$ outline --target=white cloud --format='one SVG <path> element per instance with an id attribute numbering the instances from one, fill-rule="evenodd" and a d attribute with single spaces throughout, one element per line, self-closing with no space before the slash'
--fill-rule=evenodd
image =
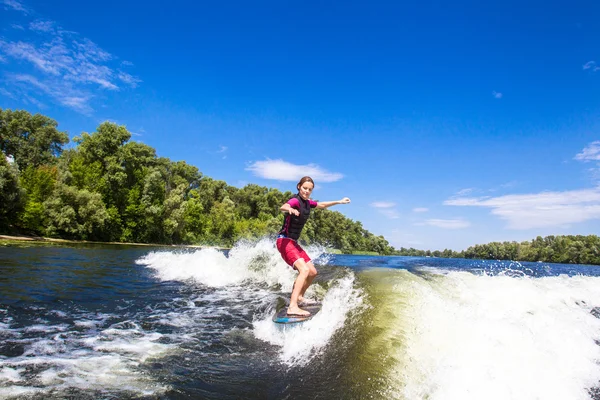
<path id="1" fill-rule="evenodd" d="M 461 206 L 474 206 L 491 208 L 491 213 L 508 222 L 508 228 L 521 230 L 548 227 L 558 227 L 600 218 L 600 187 L 595 188 L 560 192 L 545 192 L 533 194 L 509 195 L 494 197 L 472 198 L 453 198 L 445 201 L 444 205 Z"/>
<path id="2" fill-rule="evenodd" d="M 81 111 L 83 113 L 87 113 L 91 111 L 88 105 L 89 98 L 85 96 L 63 96 L 60 102 L 64 105 L 73 109 Z"/>
<path id="3" fill-rule="evenodd" d="M 54 75 L 58 75 L 59 67 L 60 63 L 57 48 L 56 46 L 49 50 L 40 51 L 31 44 L 22 42 L 10 42 L 0 41 L 0 50 L 2 50 L 9 56 L 13 58 L 29 61 L 44 72 Z"/>
<path id="4" fill-rule="evenodd" d="M 372 205 L 371 206 L 375 208 L 383 208 L 383 209 L 387 208 L 391 208 L 396 206 L 396 203 L 392 202 L 374 202 L 370 204 Z"/>
<path id="5" fill-rule="evenodd" d="M 594 72 L 600 70 L 600 68 L 595 61 L 589 61 L 583 65 L 583 70 L 590 70 Z"/>
<path id="6" fill-rule="evenodd" d="M 29 88 L 33 87 L 37 91 L 48 95 L 60 104 L 73 109 L 84 114 L 89 114 L 92 110 L 89 105 L 90 95 L 73 88 L 67 84 L 56 84 L 52 82 L 45 83 L 30 75 L 24 74 L 18 74 L 10 77 L 16 84 L 23 83 Z M 32 98 L 26 93 L 23 96 L 30 99 L 33 104 Z"/>
<path id="7" fill-rule="evenodd" d="M 472 192 L 473 192 L 474 189 L 472 188 L 465 188 L 467 189 L 463 189 L 456 193 L 456 196 L 463 196 Z"/>
<path id="8" fill-rule="evenodd" d="M 143 81 L 142 80 L 127 73 L 120 71 L 119 70 L 118 77 L 122 82 L 123 82 L 129 85 L 130 87 L 135 88 L 139 85 L 137 84 Z"/>
<path id="9" fill-rule="evenodd" d="M 394 207 L 397 205 L 393 202 L 389 202 L 381 201 L 379 202 L 375 202 L 371 203 L 371 206 L 377 209 L 378 212 L 382 214 L 391 219 L 396 219 L 400 216 L 398 212 Z"/>
<path id="10" fill-rule="evenodd" d="M 30 12 L 26 7 L 22 5 L 19 1 L 15 0 L 3 0 L 3 4 L 5 5 L 5 9 L 14 9 L 12 10 L 20 11 L 25 14 L 29 14 Z"/>
<path id="11" fill-rule="evenodd" d="M 251 171 L 257 176 L 267 179 L 286 181 L 297 181 L 303 176 L 311 176 L 317 182 L 334 182 L 343 178 L 342 173 L 335 173 L 327 171 L 315 164 L 301 165 L 292 164 L 281 159 L 277 160 L 268 160 L 255 162 L 245 169 Z"/>
<path id="12" fill-rule="evenodd" d="M 574 159 L 581 161 L 600 161 L 600 141 L 594 141 L 584 148 L 582 152 L 577 154 Z"/>
<path id="13" fill-rule="evenodd" d="M 13 98 L 11 99 L 16 99 L 16 97 L 10 92 L 4 88 L 0 88 L 0 94 L 6 97 Z"/>
<path id="14" fill-rule="evenodd" d="M 425 220 L 423 224 L 426 225 L 433 226 L 445 229 L 461 229 L 469 227 L 470 223 L 467 221 L 462 219 L 429 219 Z"/>
<path id="15" fill-rule="evenodd" d="M 577 154 L 573 159 L 580 161 L 587 162 L 591 161 L 596 162 L 596 167 L 589 168 L 588 171 L 591 177 L 595 181 L 600 181 L 600 141 L 594 141 L 582 150 L 582 152 Z"/>
<path id="16" fill-rule="evenodd" d="M 90 101 L 97 97 L 97 89 L 117 91 L 127 87 L 136 88 L 141 81 L 139 78 L 114 68 L 111 64 L 117 58 L 101 48 L 94 42 L 77 34 L 63 29 L 55 21 L 37 18 L 28 23 L 29 30 L 23 30 L 21 25 L 12 25 L 23 31 L 13 31 L 17 38 L 12 40 L 6 37 L 0 38 L 0 55 L 8 64 L 5 70 L 10 71 L 12 66 L 13 73 L 6 75 L 14 79 L 5 82 L 9 85 L 14 85 L 19 97 L 34 96 L 43 93 L 62 105 L 87 114 L 93 111 Z M 4 0 L 5 6 L 31 14 L 21 3 L 15 0 Z M 35 70 L 24 73 L 23 64 L 29 63 Z"/>
<path id="17" fill-rule="evenodd" d="M 216 153 L 218 154 L 222 154 L 222 158 L 223 160 L 227 159 L 227 157 L 226 153 L 228 149 L 228 147 L 227 146 L 223 146 L 221 145 L 219 149 Z"/>
<path id="18" fill-rule="evenodd" d="M 492 92 L 492 96 L 497 99 L 501 99 L 503 96 L 503 94 L 499 92 L 493 91 Z"/>
<path id="19" fill-rule="evenodd" d="M 418 208 L 413 208 L 413 210 L 412 211 L 416 213 L 424 213 L 429 211 L 429 209 L 424 207 L 416 207 Z"/>
<path id="20" fill-rule="evenodd" d="M 107 61 L 111 60 L 113 57 L 111 54 L 103 50 L 90 40 L 84 37 L 81 41 L 74 40 L 73 45 L 77 50 L 80 57 L 85 60 L 90 60 L 98 62 Z"/>
<path id="21" fill-rule="evenodd" d="M 20 99 L 26 104 L 30 104 L 34 105 L 40 109 L 45 109 L 47 108 L 46 104 L 45 104 L 41 102 L 35 98 L 27 95 L 25 95 L 25 97 Z"/>
<path id="22" fill-rule="evenodd" d="M 53 21 L 43 20 L 38 20 L 34 21 L 29 24 L 29 28 L 34 31 L 49 33 L 54 32 L 55 23 Z"/>

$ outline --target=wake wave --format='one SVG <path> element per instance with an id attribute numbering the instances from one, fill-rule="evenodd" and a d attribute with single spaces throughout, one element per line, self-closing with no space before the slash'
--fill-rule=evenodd
<path id="1" fill-rule="evenodd" d="M 280 360 L 289 367 L 299 365 L 305 365 L 321 353 L 326 348 L 335 332 L 342 327 L 352 313 L 360 310 L 364 305 L 362 291 L 354 286 L 354 275 L 350 274 L 335 282 L 329 289 L 322 300 L 322 310 L 311 319 L 302 323 L 283 325 L 273 323 L 271 319 L 273 309 L 253 322 L 256 337 L 270 343 L 281 347 Z"/>
<path id="2" fill-rule="evenodd" d="M 600 278 L 580 276 L 570 277 L 565 275 L 539 278 L 479 275 L 456 271 L 446 272 L 443 276 L 433 273 L 424 279 L 404 271 L 396 272 L 384 295 L 389 308 L 397 309 L 391 321 L 387 313 L 386 335 L 378 340 L 402 343 L 393 348 L 393 364 L 387 379 L 390 385 L 388 396 L 393 398 L 464 399 L 590 399 L 589 390 L 600 382 L 600 320 L 594 314 L 594 307 L 600 305 Z M 385 285 L 380 284 L 372 290 L 383 289 Z"/>
<path id="3" fill-rule="evenodd" d="M 272 240 L 264 239 L 256 243 L 240 242 L 226 254 L 213 249 L 205 249 L 189 252 L 153 252 L 138 260 L 138 264 L 146 265 L 156 271 L 156 275 L 160 280 L 192 281 L 213 289 L 211 293 L 200 296 L 206 301 L 211 302 L 211 296 L 219 295 L 219 299 L 227 298 L 229 305 L 238 302 L 255 310 L 253 317 L 253 331 L 256 338 L 280 347 L 280 361 L 289 366 L 306 364 L 326 347 L 334 333 L 343 325 L 350 313 L 360 308 L 363 303 L 362 292 L 354 287 L 354 274 L 349 271 L 341 278 L 334 280 L 327 291 L 317 284 L 313 284 L 307 292 L 307 296 L 322 299 L 322 310 L 309 321 L 292 325 L 283 326 L 273 323 L 271 318 L 275 310 L 275 300 L 281 298 L 282 290 L 290 292 L 297 273 L 283 261 Z M 309 246 L 306 250 L 316 264 L 323 265 L 328 263 L 330 257 L 321 246 Z"/>
<path id="4" fill-rule="evenodd" d="M 251 280 L 258 283 L 265 283 L 269 285 L 289 286 L 295 277 L 295 272 L 282 259 L 275 247 L 273 240 L 266 238 L 256 243 L 252 242 L 239 242 L 227 254 L 215 249 L 209 248 L 179 253 L 168 251 L 152 252 L 136 261 L 138 264 L 145 265 L 155 270 L 158 278 L 162 280 L 174 280 L 181 281 L 192 280 L 210 287 L 221 287 L 231 285 L 237 285 L 247 280 Z M 324 248 L 317 246 L 309 246 L 306 250 L 316 263 L 326 264 L 328 260 Z"/>

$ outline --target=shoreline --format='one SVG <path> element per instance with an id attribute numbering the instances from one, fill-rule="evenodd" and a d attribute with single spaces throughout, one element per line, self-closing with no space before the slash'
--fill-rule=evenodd
<path id="1" fill-rule="evenodd" d="M 91 244 L 114 245 L 142 246 L 153 247 L 180 247 L 204 249 L 213 248 L 219 250 L 231 250 L 228 248 L 215 246 L 193 245 L 179 245 L 138 243 L 128 242 L 104 242 L 96 241 L 74 240 L 51 238 L 35 236 L 15 235 L 8 235 L 0 234 L 0 242 L 5 241 L 16 241 L 29 242 L 50 243 L 77 244 Z"/>

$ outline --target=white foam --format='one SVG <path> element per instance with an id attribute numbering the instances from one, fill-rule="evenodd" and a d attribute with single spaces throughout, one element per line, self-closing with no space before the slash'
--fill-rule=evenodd
<path id="1" fill-rule="evenodd" d="M 308 321 L 300 323 L 283 325 L 277 324 L 271 321 L 273 310 L 269 310 L 253 322 L 255 337 L 280 347 L 280 361 L 289 366 L 306 364 L 322 351 L 326 347 L 334 333 L 343 326 L 352 311 L 357 311 L 363 304 L 363 296 L 361 290 L 354 288 L 354 275 L 350 274 L 333 283 L 322 300 L 322 310 Z"/>
<path id="2" fill-rule="evenodd" d="M 46 393 L 59 393 L 70 389 L 129 392 L 138 396 L 159 394 L 168 389 L 163 383 L 153 381 L 144 364 L 179 351 L 182 343 L 199 341 L 228 333 L 227 328 L 217 320 L 223 317 L 229 319 L 243 319 L 245 325 L 257 310 L 267 310 L 282 287 L 290 290 L 296 274 L 281 258 L 272 240 L 264 239 L 257 243 L 239 242 L 226 256 L 213 248 L 187 252 L 154 252 L 136 261 L 154 270 L 158 278 L 165 281 L 174 280 L 192 284 L 199 283 L 209 288 L 191 292 L 185 290 L 181 298 L 167 298 L 156 304 L 149 304 L 141 309 L 130 308 L 131 304 L 125 303 L 123 315 L 79 312 L 75 315 L 62 311 L 37 308 L 42 312 L 64 319 L 73 319 L 70 323 L 50 324 L 42 317 L 23 328 L 10 327 L 11 319 L 6 310 L 0 310 L 2 335 L 16 345 L 23 346 L 23 355 L 11 357 L 0 357 L 0 397 L 42 395 Z M 329 320 L 313 318 L 323 331 L 316 329 L 308 336 L 313 344 L 298 348 L 285 346 L 287 360 L 303 359 L 303 349 L 310 351 L 323 347 L 336 329 L 343 324 L 344 314 L 338 314 L 341 304 L 347 311 L 358 294 L 352 294 L 352 282 L 341 280 L 326 296 L 323 311 L 331 314 Z M 327 261 L 320 247 L 308 247 L 307 252 L 321 263 Z M 109 325 L 114 320 L 121 319 L 125 315 L 128 320 Z M 270 311 L 267 316 L 272 326 Z M 336 309 L 327 311 L 329 306 Z M 312 288 L 309 294 L 317 291 Z"/>
<path id="3" fill-rule="evenodd" d="M 222 252 L 212 248 L 208 248 L 189 252 L 152 252 L 136 261 L 138 264 L 145 265 L 155 270 L 159 279 L 168 280 L 186 281 L 191 279 L 210 287 L 222 287 L 230 285 L 238 285 L 247 280 L 286 287 L 295 279 L 295 271 L 284 262 L 275 246 L 275 242 L 269 238 L 265 238 L 257 242 L 240 241 L 229 252 L 227 256 Z M 319 246 L 309 246 L 305 249 L 309 255 L 320 264 L 328 263 L 328 258 L 323 247 Z"/>
<path id="4" fill-rule="evenodd" d="M 151 253 L 137 261 L 155 270 L 159 279 L 186 281 L 190 279 L 216 289 L 215 291 L 200 295 L 195 301 L 209 303 L 202 308 L 211 317 L 235 312 L 236 301 L 240 308 L 248 308 L 248 301 L 252 301 L 255 309 L 266 309 L 263 315 L 255 315 L 254 328 L 256 337 L 274 344 L 281 346 L 281 360 L 288 365 L 306 363 L 326 346 L 334 332 L 343 325 L 348 313 L 362 304 L 362 297 L 359 291 L 353 288 L 354 278 L 352 274 L 334 284 L 325 295 L 322 311 L 311 320 L 293 327 L 282 327 L 274 324 L 271 320 L 273 309 L 268 306 L 272 299 L 272 291 L 262 290 L 262 284 L 286 290 L 291 289 L 297 273 L 283 261 L 272 239 L 265 238 L 257 242 L 239 242 L 229 251 L 228 256 L 214 249 L 204 249 L 188 253 L 166 252 Z M 324 247 L 315 245 L 306 247 L 307 252 L 315 262 L 322 265 L 328 263 L 330 258 Z M 185 318 L 163 316 L 165 324 L 179 325 L 188 323 Z M 319 285 L 312 285 L 306 296 L 323 295 L 324 291 Z M 227 307 L 212 306 L 221 300 L 227 300 Z M 250 281 L 259 285 L 246 285 Z"/>
<path id="5" fill-rule="evenodd" d="M 64 331 L 68 329 L 68 326 L 64 324 L 59 325 L 55 325 L 37 324 L 38 325 L 33 325 L 29 326 L 24 329 L 24 332 L 29 333 L 45 333 L 60 332 Z"/>
<path id="6" fill-rule="evenodd" d="M 394 356 L 399 360 L 391 375 L 391 380 L 395 385 L 390 397 L 441 399 L 571 399 L 589 399 L 588 389 L 597 385 L 600 380 L 600 348 L 594 341 L 600 339 L 600 320 L 589 313 L 592 307 L 600 305 L 600 277 L 573 277 L 562 276 L 538 278 L 476 275 L 464 272 L 452 272 L 427 281 L 421 279 L 405 280 L 394 288 L 395 292 L 407 302 L 398 319 L 390 322 L 390 329 L 401 331 L 404 345 Z"/>
<path id="7" fill-rule="evenodd" d="M 99 321 L 86 320 L 82 320 L 80 321 L 74 321 L 75 326 L 82 328 L 92 329 L 97 327 L 101 322 Z"/>
<path id="8" fill-rule="evenodd" d="M 20 386 L 15 385 L 8 387 L 0 387 L 0 399 L 18 398 L 20 396 L 33 396 L 33 395 L 41 392 L 41 390 L 36 388 Z"/>
<path id="9" fill-rule="evenodd" d="M 0 369 L 0 381 L 18 382 L 22 380 L 21 373 L 24 372 L 24 369 L 18 369 L 7 367 Z"/>
<path id="10" fill-rule="evenodd" d="M 0 359 L 0 398 L 18 395 L 27 395 L 78 388 L 83 390 L 118 391 L 129 391 L 140 394 L 154 394 L 164 392 L 166 388 L 152 381 L 139 367 L 149 359 L 160 357 L 176 349 L 176 345 L 160 343 L 163 334 L 145 331 L 134 323 L 123 322 L 97 332 L 68 331 L 54 334 L 55 326 L 47 330 L 35 329 L 27 331 L 52 335 L 20 340 L 26 351 L 20 356 Z M 17 330 L 5 332 L 14 338 L 20 335 Z"/>
<path id="11" fill-rule="evenodd" d="M 246 273 L 240 266 L 228 263 L 225 255 L 221 252 L 215 249 L 204 249 L 193 252 L 187 253 L 159 252 L 153 252 L 145 256 L 136 262 L 139 264 L 145 264 L 155 270 L 159 279 L 167 281 L 172 280 L 182 281 L 193 279 L 212 287 L 218 287 L 240 282 L 245 279 Z"/>
<path id="12" fill-rule="evenodd" d="M 148 333 L 142 335 L 136 330 L 125 330 L 110 329 L 103 331 L 101 336 L 90 338 L 82 342 L 91 347 L 97 352 L 114 353 L 124 355 L 124 354 L 133 355 L 136 360 L 143 363 L 146 359 L 155 357 L 166 352 L 171 346 L 157 342 L 164 336 L 162 334 L 154 332 Z"/>

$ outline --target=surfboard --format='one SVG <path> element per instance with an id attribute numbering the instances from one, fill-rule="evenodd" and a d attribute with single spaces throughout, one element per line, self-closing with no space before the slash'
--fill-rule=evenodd
<path id="1" fill-rule="evenodd" d="M 280 309 L 272 318 L 273 322 L 281 324 L 286 324 L 297 323 L 306 321 L 310 319 L 321 310 L 321 304 L 315 304 L 317 305 L 305 306 L 301 306 L 302 309 L 310 312 L 310 315 L 305 317 L 303 316 L 287 316 L 287 305 Z"/>

